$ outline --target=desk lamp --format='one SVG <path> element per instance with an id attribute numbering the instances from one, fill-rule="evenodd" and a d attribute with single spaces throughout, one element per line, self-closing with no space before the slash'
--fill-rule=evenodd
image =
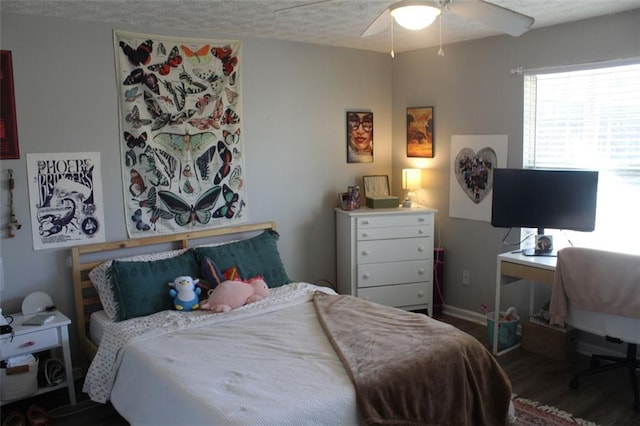
<path id="1" fill-rule="evenodd" d="M 422 180 L 421 175 L 421 169 L 402 169 L 402 188 L 408 191 L 405 199 L 402 204 L 404 207 L 408 208 L 412 206 L 412 199 L 411 197 L 415 195 L 414 190 L 420 188 Z"/>

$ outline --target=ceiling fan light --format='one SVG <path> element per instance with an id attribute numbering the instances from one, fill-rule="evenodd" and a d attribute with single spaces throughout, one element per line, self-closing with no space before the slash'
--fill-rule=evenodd
<path id="1" fill-rule="evenodd" d="M 432 24 L 438 15 L 440 15 L 440 9 L 431 6 L 423 5 L 408 5 L 395 8 L 389 11 L 397 23 L 403 27 L 410 30 L 420 30 L 425 28 Z"/>

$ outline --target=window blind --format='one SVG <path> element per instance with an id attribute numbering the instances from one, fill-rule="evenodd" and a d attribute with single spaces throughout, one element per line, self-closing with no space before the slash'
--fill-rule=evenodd
<path id="1" fill-rule="evenodd" d="M 599 170 L 599 177 L 596 231 L 590 235 L 580 235 L 582 245 L 616 248 L 632 246 L 637 250 L 639 234 L 637 220 L 640 203 L 640 59 L 623 63 L 607 63 L 551 69 L 526 71 L 524 78 L 523 168 L 581 169 Z M 630 244 L 632 234 L 637 238 Z"/>

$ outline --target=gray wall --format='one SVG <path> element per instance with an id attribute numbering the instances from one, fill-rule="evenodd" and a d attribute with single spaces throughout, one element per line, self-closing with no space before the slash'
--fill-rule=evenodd
<path id="1" fill-rule="evenodd" d="M 397 54 L 393 66 L 393 168 L 397 174 L 402 167 L 420 165 L 428 169 L 423 177 L 424 189 L 418 193 L 418 199 L 438 209 L 437 226 L 441 236 L 440 244 L 445 248 L 445 304 L 479 313 L 481 302 L 493 307 L 496 271 L 496 254 L 515 249 L 501 244 L 506 230 L 491 228 L 490 223 L 449 217 L 449 185 L 457 183 L 449 181 L 451 135 L 482 134 L 508 134 L 508 167 L 522 167 L 523 76 L 511 74 L 511 70 L 520 67 L 528 69 L 585 63 L 622 58 L 640 57 L 640 9 L 631 12 L 531 31 L 518 38 L 502 36 L 444 46 L 445 57 L 438 57 L 436 48 Z M 403 141 L 407 106 L 435 106 L 435 158 L 419 162 L 406 158 Z M 517 305 L 521 312 L 528 308 L 528 293 L 523 285 L 505 288 L 504 305 Z M 462 286 L 462 269 L 471 270 L 471 286 Z M 549 286 L 538 285 L 542 300 L 549 295 Z M 512 234 L 508 241 L 516 241 L 518 237 Z"/>
<path id="2" fill-rule="evenodd" d="M 279 249 L 291 279 L 313 282 L 321 278 L 335 282 L 334 208 L 337 204 L 337 193 L 356 183 L 366 174 L 391 174 L 391 61 L 387 54 L 261 39 L 243 39 L 243 98 L 246 187 L 251 222 L 276 221 L 280 232 Z M 1 296 L 4 313 L 20 311 L 22 298 L 33 291 L 49 292 L 58 307 L 69 316 L 74 315 L 69 249 L 33 250 L 26 173 L 26 153 L 101 152 L 107 241 L 127 238 L 124 221 L 112 31 L 112 25 L 3 13 L 1 17 L 1 49 L 12 51 L 14 72 L 18 129 L 21 159 L 1 161 L 1 225 L 8 223 L 8 169 L 14 169 L 16 214 L 23 227 L 9 240 L 2 226 L 1 253 L 4 263 L 6 287 Z M 346 109 L 371 109 L 374 113 L 375 158 L 373 164 L 346 164 Z M 211 32 L 186 32 L 122 26 L 116 29 L 184 37 L 234 38 Z"/>
<path id="3" fill-rule="evenodd" d="M 400 169 L 411 165 L 427 168 L 417 202 L 438 208 L 436 242 L 446 248 L 445 303 L 465 310 L 478 311 L 480 303 L 493 304 L 496 254 L 510 249 L 501 245 L 503 233 L 484 222 L 448 218 L 450 137 L 455 134 L 507 134 L 509 138 L 509 166 L 521 165 L 522 79 L 509 73 L 518 66 L 533 68 L 640 55 L 640 11 L 635 12 L 532 31 L 519 38 L 497 37 L 445 46 L 445 58 L 438 57 L 435 48 L 399 54 L 393 60 L 386 54 L 262 39 L 243 39 L 243 101 L 246 180 L 251 222 L 275 220 L 282 235 L 278 245 L 291 278 L 313 282 L 322 278 L 335 281 L 334 195 L 368 174 L 389 174 L 393 193 L 400 195 Z M 17 217 L 24 225 L 15 238 L 8 239 L 3 226 L 0 253 L 4 261 L 6 288 L 0 295 L 3 312 L 19 311 L 22 298 L 33 291 L 49 292 L 60 309 L 71 316 L 74 310 L 68 249 L 33 251 L 29 215 L 25 155 L 29 153 L 100 151 L 102 162 L 107 241 L 126 238 L 119 153 L 119 138 L 111 25 L 3 13 L 1 17 L 1 49 L 12 50 L 21 159 L 1 161 L 0 226 L 8 222 L 7 168 L 13 169 L 16 182 L 15 206 Z M 345 111 L 349 109 L 372 109 L 375 119 L 375 161 L 372 165 L 345 163 Z M 434 159 L 407 159 L 405 153 L 405 110 L 407 106 L 435 106 L 436 155 Z M 160 31 L 155 28 L 117 26 L 122 30 L 188 37 L 235 38 L 211 32 Z M 526 307 L 527 293 L 509 290 L 505 303 Z M 468 287 L 461 285 L 461 269 L 470 269 L 472 284 Z"/>

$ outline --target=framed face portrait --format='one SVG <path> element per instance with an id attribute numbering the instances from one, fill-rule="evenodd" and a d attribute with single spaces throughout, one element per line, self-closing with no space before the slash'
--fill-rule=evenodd
<path id="1" fill-rule="evenodd" d="M 346 116 L 347 155 L 347 163 L 369 163 L 373 162 L 373 113 L 369 111 L 347 111 Z"/>
<path id="2" fill-rule="evenodd" d="M 407 111 L 406 136 L 407 140 L 407 157 L 434 158 L 434 107 L 409 107 Z"/>

